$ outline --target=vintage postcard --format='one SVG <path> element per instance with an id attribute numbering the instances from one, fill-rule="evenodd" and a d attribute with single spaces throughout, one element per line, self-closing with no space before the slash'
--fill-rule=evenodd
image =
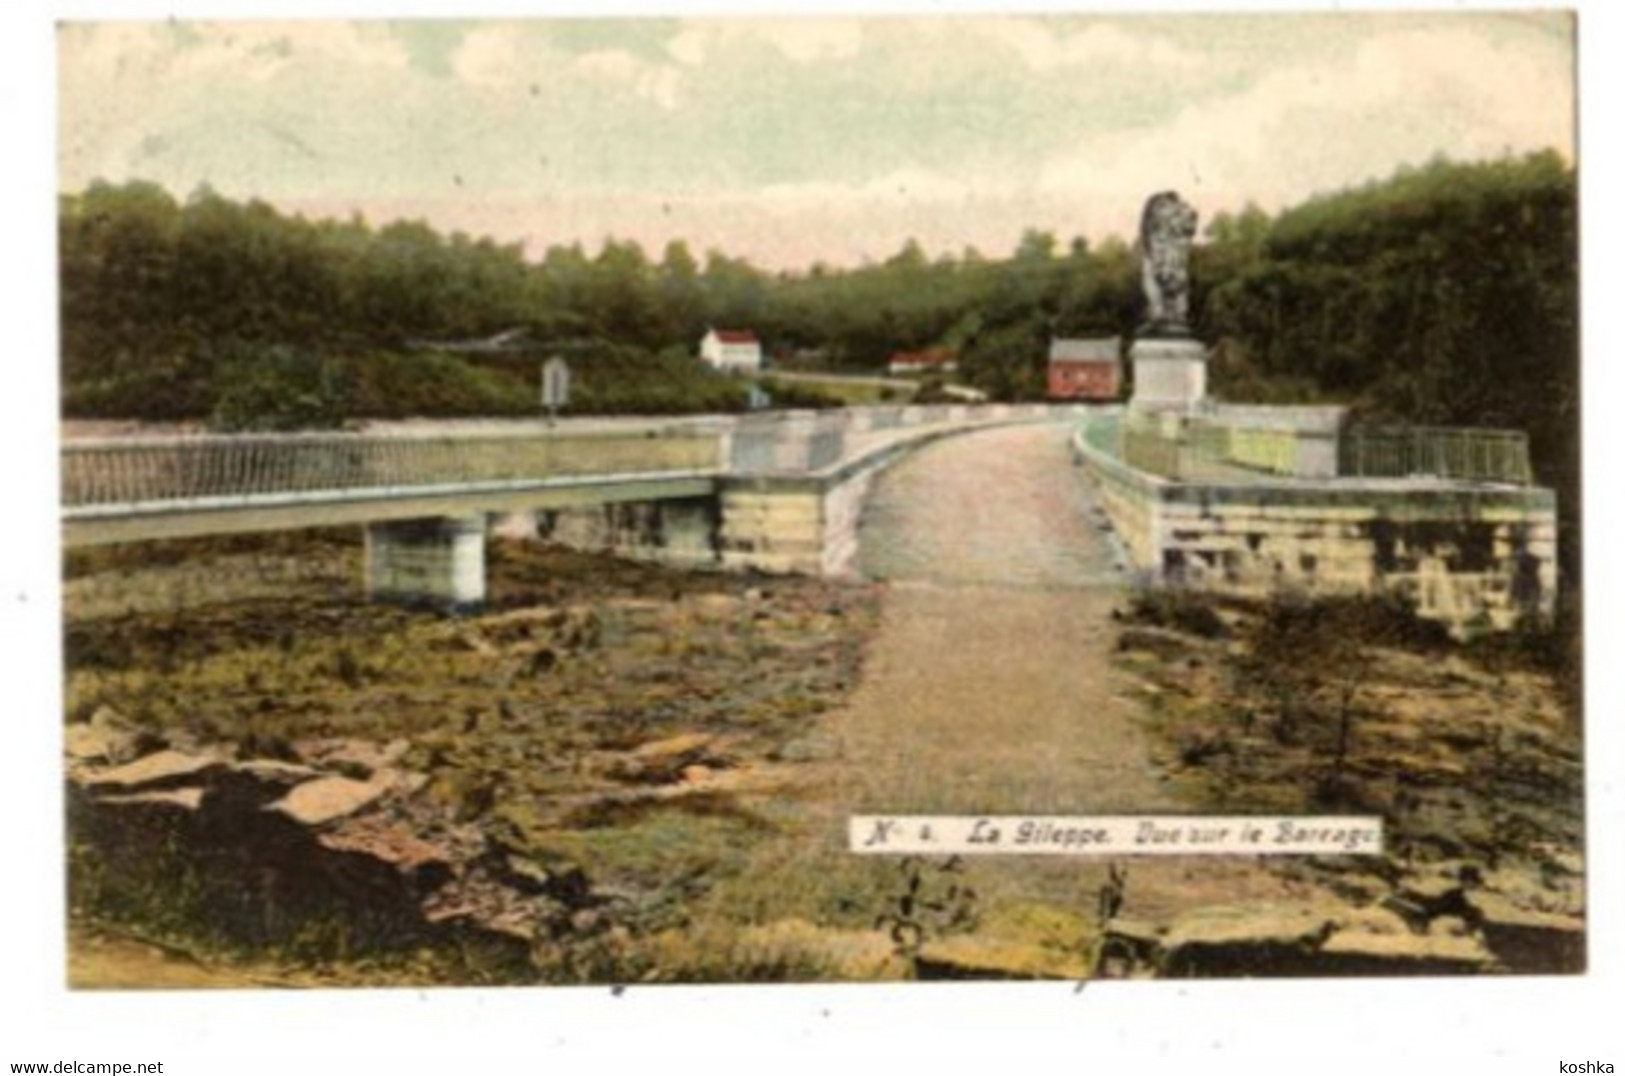
<path id="1" fill-rule="evenodd" d="M 63 692 L 67 979 L 74 989 L 583 985 L 1032 980 L 1578 976 L 1586 971 L 1590 907 L 1585 829 L 1575 13 L 1508 11 L 235 21 L 68 19 L 57 28 Z"/>

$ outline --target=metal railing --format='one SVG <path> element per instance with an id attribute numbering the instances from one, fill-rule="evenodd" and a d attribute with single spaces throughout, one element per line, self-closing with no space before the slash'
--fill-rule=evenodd
<path id="1" fill-rule="evenodd" d="M 848 420 L 842 412 L 815 413 L 797 412 L 746 417 L 734 427 L 728 466 L 733 473 L 748 474 L 780 473 L 817 470 L 839 460 L 845 450 Z"/>
<path id="2" fill-rule="evenodd" d="M 1059 413 L 1039 405 L 974 408 L 946 405 L 774 415 L 710 422 L 620 428 L 476 431 L 452 433 L 328 433 L 144 436 L 65 442 L 61 451 L 61 498 L 68 515 L 102 515 L 130 506 L 265 499 L 385 491 L 534 482 L 558 478 L 679 473 L 799 473 L 827 468 L 864 443 L 853 434 L 940 424 L 969 418 L 998 419 L 1044 418 Z"/>
<path id="3" fill-rule="evenodd" d="M 1180 481 L 1222 480 L 1233 481 L 1263 480 L 1273 476 L 1331 477 L 1329 454 L 1319 456 L 1327 470 L 1317 472 L 1306 466 L 1306 445 L 1323 437 L 1318 432 L 1228 425 L 1194 417 L 1175 420 L 1129 416 L 1121 425 L 1119 454 L 1125 463 L 1153 475 Z M 1392 478 L 1425 477 L 1454 481 L 1530 485 L 1533 481 L 1526 435 L 1518 431 L 1465 428 L 1411 427 L 1390 429 L 1350 429 L 1338 434 L 1335 478 Z"/>
<path id="4" fill-rule="evenodd" d="M 1533 480 L 1526 433 L 1519 431 L 1472 428 L 1410 427 L 1393 429 L 1352 429 L 1344 431 L 1339 444 L 1339 474 L 1350 477 L 1407 477 L 1424 476 L 1460 480 L 1529 485 Z"/>
<path id="5" fill-rule="evenodd" d="M 1279 443 L 1271 431 L 1253 431 L 1197 420 L 1180 420 L 1175 426 L 1131 416 L 1122 424 L 1121 457 L 1131 467 L 1166 478 L 1185 481 L 1208 480 L 1243 480 L 1264 473 L 1296 473 L 1296 445 Z"/>
<path id="6" fill-rule="evenodd" d="M 1175 479 L 1187 477 L 1190 469 L 1187 456 L 1190 451 L 1189 444 L 1176 437 L 1167 436 L 1156 430 L 1125 423 L 1119 431 L 1121 441 L 1119 455 L 1123 462 L 1138 470 L 1166 478 Z"/>
<path id="7" fill-rule="evenodd" d="M 1290 475 L 1303 473 L 1300 458 L 1301 437 L 1290 430 L 1226 427 L 1225 432 L 1224 460 L 1236 465 L 1270 473 Z"/>
<path id="8" fill-rule="evenodd" d="M 434 436 L 311 434 L 129 438 L 67 443 L 62 448 L 61 496 L 65 510 L 104 506 L 432 486 L 471 485 L 587 475 L 712 470 L 719 468 L 719 436 L 706 430 L 654 430 Z"/>

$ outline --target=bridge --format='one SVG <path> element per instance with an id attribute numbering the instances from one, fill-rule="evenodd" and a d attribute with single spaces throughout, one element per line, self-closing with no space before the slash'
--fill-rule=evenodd
<path id="1" fill-rule="evenodd" d="M 849 569 L 856 551 L 856 522 L 872 475 L 913 447 L 952 434 L 1003 424 L 1076 419 L 1076 406 L 872 407 L 868 408 L 658 421 L 600 420 L 397 429 L 370 432 L 130 437 L 68 441 L 61 450 L 62 521 L 65 546 L 343 525 L 365 526 L 367 590 L 372 597 L 457 607 L 477 605 L 485 594 L 484 545 L 493 517 L 624 506 L 629 510 L 611 515 L 612 544 L 677 564 L 834 575 Z"/>

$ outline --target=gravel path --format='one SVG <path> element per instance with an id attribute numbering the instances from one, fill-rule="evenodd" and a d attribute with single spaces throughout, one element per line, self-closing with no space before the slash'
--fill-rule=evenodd
<path id="1" fill-rule="evenodd" d="M 861 531 L 861 569 L 872 578 L 952 584 L 979 584 L 1005 589 L 1038 587 L 1052 589 L 1115 587 L 1122 582 L 1090 485 L 1070 462 L 1066 425 L 1005 427 L 934 443 L 881 475 L 865 509 Z"/>
<path id="2" fill-rule="evenodd" d="M 1064 426 L 1022 426 L 963 435 L 928 445 L 878 478 L 860 528 L 860 567 L 888 584 L 861 682 L 846 706 L 821 718 L 814 743 L 819 762 L 805 768 L 794 800 L 772 810 L 785 836 L 760 847 L 743 886 L 723 893 L 732 915 L 756 922 L 794 916 L 820 923 L 883 906 L 876 896 L 897 885 L 898 864 L 889 857 L 857 856 L 846 849 L 847 823 L 852 814 L 1131 814 L 1188 812 L 1158 775 L 1138 723 L 1143 707 L 1133 682 L 1112 664 L 1115 634 L 1111 613 L 1127 583 L 1085 477 L 1071 464 Z M 973 856 L 962 877 L 977 890 L 986 918 L 975 934 L 983 943 L 1021 947 L 1044 941 L 1049 915 L 1091 917 L 1107 863 L 1094 857 Z M 1127 860 L 1129 912 L 1156 920 L 1199 905 L 1281 895 L 1280 883 L 1252 859 L 1162 857 Z"/>
<path id="3" fill-rule="evenodd" d="M 1172 806 L 1160 787 L 1132 718 L 1135 709 L 1110 661 L 1114 638 L 1109 615 L 1123 582 L 1086 481 L 1069 462 L 1065 426 L 1023 426 L 958 437 L 928 447 L 880 478 L 862 523 L 860 563 L 867 575 L 892 581 L 862 686 L 835 723 L 844 751 L 848 803 L 853 811 L 1064 813 L 1155 810 Z"/>

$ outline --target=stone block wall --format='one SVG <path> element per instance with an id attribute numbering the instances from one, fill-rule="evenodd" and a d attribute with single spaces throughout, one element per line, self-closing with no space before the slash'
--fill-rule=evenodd
<path id="1" fill-rule="evenodd" d="M 1159 561 L 1156 536 L 1157 504 L 1147 476 L 1129 467 L 1095 446 L 1086 444 L 1081 434 L 1074 440 L 1073 461 L 1085 465 L 1095 484 L 1100 503 L 1134 565 L 1143 568 Z"/>
<path id="2" fill-rule="evenodd" d="M 1446 623 L 1458 632 L 1508 629 L 1525 613 L 1551 613 L 1557 588 L 1555 496 L 1548 489 L 1491 487 L 1439 481 L 1334 480 L 1239 483 L 1170 482 L 1133 470 L 1078 436 L 1074 441 L 1075 456 L 1097 482 L 1103 507 L 1135 563 L 1150 581 L 1258 598 L 1286 592 L 1313 595 L 1393 594 L 1413 601 L 1420 615 Z"/>
<path id="3" fill-rule="evenodd" d="M 729 569 L 830 576 L 848 575 L 855 569 L 858 547 L 858 527 L 864 500 L 880 465 L 878 460 L 867 466 L 820 478 L 742 480 L 725 483 L 719 496 L 718 550 L 721 566 Z"/>
<path id="4" fill-rule="evenodd" d="M 817 483 L 762 480 L 730 483 L 720 493 L 719 558 L 724 568 L 758 570 L 779 573 L 819 574 L 823 561 L 823 493 Z"/>
<path id="5" fill-rule="evenodd" d="M 718 505 L 714 496 L 657 501 L 613 503 L 576 508 L 512 513 L 498 518 L 491 530 L 502 538 L 551 540 L 576 549 L 610 553 L 630 559 L 650 560 L 679 567 L 699 568 L 717 566 Z"/>

